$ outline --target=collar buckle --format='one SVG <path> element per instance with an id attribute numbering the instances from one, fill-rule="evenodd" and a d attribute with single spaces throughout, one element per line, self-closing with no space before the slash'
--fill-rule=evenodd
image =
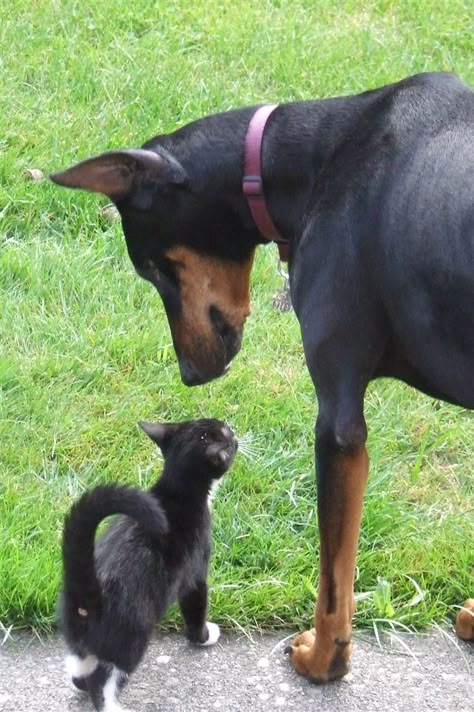
<path id="1" fill-rule="evenodd" d="M 259 175 L 245 175 L 242 180 L 242 189 L 245 196 L 251 198 L 263 198 L 263 188 L 262 177 Z"/>

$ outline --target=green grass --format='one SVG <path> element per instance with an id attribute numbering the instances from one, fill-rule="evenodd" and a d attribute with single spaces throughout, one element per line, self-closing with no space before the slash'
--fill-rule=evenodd
<path id="1" fill-rule="evenodd" d="M 246 444 L 247 456 L 240 455 L 215 504 L 215 551 L 211 580 L 213 618 L 227 625 L 250 627 L 308 625 L 317 583 L 317 534 L 312 450 L 315 399 L 305 367 L 296 319 L 273 311 L 270 298 L 277 285 L 275 248 L 260 249 L 253 277 L 253 313 L 246 330 L 244 348 L 227 377 L 198 389 L 186 389 L 180 382 L 163 309 L 152 288 L 133 274 L 118 225 L 107 222 L 98 211 L 105 201 L 101 197 L 60 190 L 47 182 L 33 183 L 24 178 L 25 168 L 39 168 L 47 173 L 106 148 L 134 145 L 204 114 L 254 102 L 297 99 L 361 91 L 424 69 L 453 70 L 474 84 L 472 2 L 455 0 L 448 4 L 431 2 L 264 0 L 258 3 L 224 0 L 160 2 L 113 0 L 98 2 L 12 0 L 0 6 L 0 542 L 0 623 L 45 626 L 52 622 L 60 574 L 59 545 L 63 515 L 75 497 L 88 485 L 118 479 L 143 486 L 150 484 L 161 466 L 157 453 L 135 426 L 137 419 L 177 419 L 211 414 L 229 420 Z M 356 618 L 358 626 L 389 616 L 400 622 L 419 626 L 453 617 L 456 608 L 473 589 L 473 484 L 474 418 L 466 411 L 433 401 L 400 384 L 382 380 L 369 387 L 366 411 L 370 434 L 371 474 L 363 520 L 356 589 L 362 598 Z"/>

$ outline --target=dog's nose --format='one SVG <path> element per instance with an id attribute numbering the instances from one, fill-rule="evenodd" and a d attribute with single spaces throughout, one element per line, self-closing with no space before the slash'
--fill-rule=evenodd
<path id="1" fill-rule="evenodd" d="M 199 385 L 205 381 L 202 378 L 194 365 L 190 360 L 186 359 L 179 360 L 181 379 L 185 385 L 190 386 Z"/>

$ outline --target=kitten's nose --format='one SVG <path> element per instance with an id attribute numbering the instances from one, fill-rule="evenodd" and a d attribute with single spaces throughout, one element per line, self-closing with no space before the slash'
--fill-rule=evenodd
<path id="1" fill-rule="evenodd" d="M 222 428 L 222 432 L 224 436 L 227 440 L 230 440 L 236 451 L 238 448 L 238 441 L 234 433 L 230 427 L 227 424 Z"/>

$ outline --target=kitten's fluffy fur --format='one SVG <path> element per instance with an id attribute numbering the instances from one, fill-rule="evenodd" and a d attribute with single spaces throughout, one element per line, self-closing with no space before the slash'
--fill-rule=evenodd
<path id="1" fill-rule="evenodd" d="M 68 659 L 69 672 L 76 687 L 89 693 L 96 709 L 108 712 L 121 709 L 116 700 L 117 694 L 142 658 L 155 625 L 173 601 L 178 599 L 189 640 L 202 645 L 214 644 L 220 635 L 218 626 L 206 622 L 207 602 L 207 573 L 211 547 L 208 497 L 213 483 L 221 477 L 231 464 L 237 448 L 237 441 L 231 430 L 221 421 L 205 419 L 175 424 L 140 423 L 141 427 L 161 449 L 165 460 L 163 474 L 148 493 L 118 485 L 100 486 L 84 494 L 72 508 L 65 521 L 63 539 L 64 583 L 59 608 L 63 632 L 71 653 Z M 100 521 L 112 514 L 123 514 L 111 522 L 94 545 L 95 533 Z"/>

